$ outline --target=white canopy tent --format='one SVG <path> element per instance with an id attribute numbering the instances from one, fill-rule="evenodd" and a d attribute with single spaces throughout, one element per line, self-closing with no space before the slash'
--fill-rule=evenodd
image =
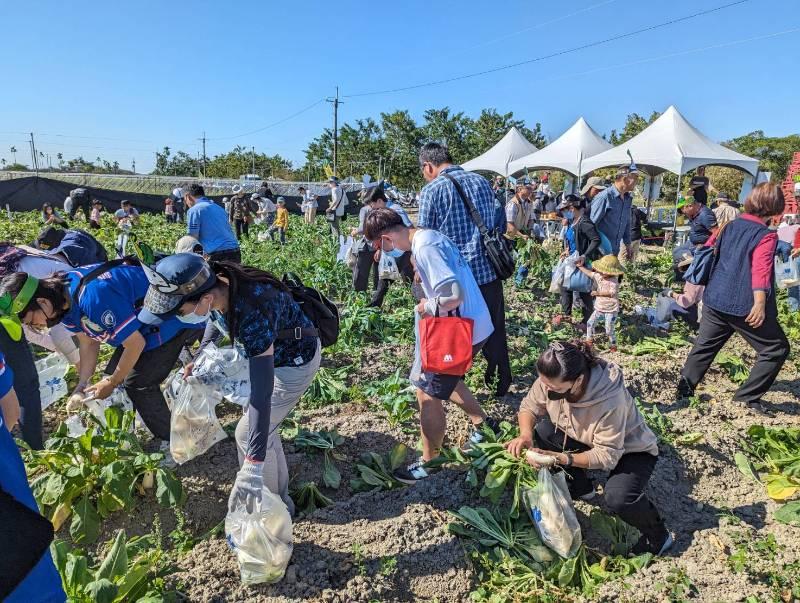
<path id="1" fill-rule="evenodd" d="M 512 127 L 500 141 L 480 156 L 461 164 L 462 168 L 468 171 L 490 171 L 505 176 L 509 175 L 509 164 L 513 161 L 536 151 L 537 147 L 528 141 L 516 127 Z"/>
<path id="2" fill-rule="evenodd" d="M 607 150 L 613 147 L 592 129 L 582 116 L 566 131 L 558 138 L 542 149 L 525 156 L 509 164 L 509 174 L 515 174 L 527 169 L 557 169 L 578 177 L 582 175 L 582 164 L 585 159 Z"/>
<path id="3" fill-rule="evenodd" d="M 738 168 L 755 177 L 758 170 L 758 160 L 743 155 L 714 142 L 699 131 L 686 120 L 674 106 L 670 106 L 657 120 L 633 138 L 618 146 L 584 160 L 582 167 L 585 173 L 601 168 L 626 164 L 630 162 L 628 155 L 629 151 L 640 171 L 652 176 L 668 171 L 681 175 L 700 166 L 709 165 L 718 165 Z"/>

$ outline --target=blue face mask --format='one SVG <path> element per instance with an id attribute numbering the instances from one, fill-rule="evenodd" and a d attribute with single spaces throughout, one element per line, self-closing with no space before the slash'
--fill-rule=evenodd
<path id="1" fill-rule="evenodd" d="M 204 315 L 196 314 L 197 304 L 194 309 L 196 310 L 191 313 L 183 315 L 177 315 L 178 320 L 184 323 L 189 324 L 199 324 L 205 322 L 209 319 L 210 315 L 210 310 Z"/>
<path id="2" fill-rule="evenodd" d="M 567 211 L 563 213 L 564 217 L 568 220 L 572 220 L 574 217 L 574 212 L 572 211 Z"/>
<path id="3" fill-rule="evenodd" d="M 401 257 L 404 253 L 403 251 L 396 248 L 393 243 L 393 248 L 390 250 L 386 250 L 383 246 L 383 242 L 381 242 L 381 251 L 388 256 L 393 258 L 397 258 Z"/>

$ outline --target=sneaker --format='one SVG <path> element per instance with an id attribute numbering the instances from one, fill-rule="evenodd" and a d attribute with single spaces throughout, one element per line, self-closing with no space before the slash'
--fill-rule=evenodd
<path id="1" fill-rule="evenodd" d="M 425 461 L 421 458 L 405 467 L 400 467 L 393 472 L 393 477 L 401 482 L 408 484 L 414 484 L 430 476 L 435 470 L 427 469 L 425 467 Z"/>
<path id="2" fill-rule="evenodd" d="M 481 424 L 473 425 L 469 436 L 462 450 L 467 451 L 474 445 L 481 443 L 485 440 L 485 436 L 483 432 L 484 427 L 488 427 L 493 433 L 497 434 L 500 432 L 499 421 L 491 417 L 487 416 Z"/>
<path id="3" fill-rule="evenodd" d="M 772 412 L 767 409 L 761 400 L 746 402 L 738 400 L 734 400 L 734 402 L 749 410 L 758 415 L 763 416 L 774 416 Z"/>
<path id="4" fill-rule="evenodd" d="M 630 553 L 634 555 L 640 555 L 646 553 L 651 553 L 657 556 L 662 556 L 674 545 L 674 537 L 671 532 L 667 532 L 664 540 L 660 544 L 654 544 L 643 535 L 635 545 L 631 549 Z"/>
<path id="5" fill-rule="evenodd" d="M 676 400 L 682 400 L 687 399 L 693 397 L 695 394 L 695 389 L 688 381 L 685 377 L 681 377 L 676 390 Z"/>
<path id="6" fill-rule="evenodd" d="M 165 440 L 161 442 L 159 448 L 159 452 L 164 453 L 164 458 L 161 462 L 161 466 L 168 469 L 175 469 L 178 465 L 178 464 L 173 457 L 170 450 L 170 442 Z"/>
<path id="7" fill-rule="evenodd" d="M 659 550 L 656 554 L 658 556 L 662 556 L 671 549 L 674 543 L 674 538 L 673 534 L 668 532 L 667 536 L 665 540 Z"/>

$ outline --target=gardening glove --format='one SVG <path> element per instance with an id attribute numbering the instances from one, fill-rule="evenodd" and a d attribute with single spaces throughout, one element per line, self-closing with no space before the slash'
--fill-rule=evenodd
<path id="1" fill-rule="evenodd" d="M 263 462 L 245 460 L 236 477 L 229 499 L 229 512 L 233 512 L 237 508 L 244 504 L 248 513 L 254 512 L 260 505 L 262 497 L 262 491 L 264 487 L 263 476 Z"/>

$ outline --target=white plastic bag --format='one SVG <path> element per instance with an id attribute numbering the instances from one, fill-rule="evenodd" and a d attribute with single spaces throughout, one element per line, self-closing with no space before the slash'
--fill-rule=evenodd
<path id="1" fill-rule="evenodd" d="M 44 409 L 68 394 L 68 387 L 64 377 L 69 365 L 68 361 L 64 357 L 57 353 L 52 353 L 47 356 L 35 362 L 36 369 L 39 377 L 41 404 Z"/>
<path id="2" fill-rule="evenodd" d="M 236 347 L 218 347 L 211 343 L 195 358 L 193 370 L 189 381 L 205 389 L 205 395 L 217 399 L 224 398 L 232 403 L 244 406 L 249 403 L 250 391 L 249 362 Z"/>
<path id="3" fill-rule="evenodd" d="M 171 403 L 170 442 L 170 452 L 173 458 L 178 464 L 182 464 L 204 453 L 218 442 L 227 438 L 227 434 L 222 428 L 215 413 L 216 404 L 220 401 L 221 396 L 210 396 L 208 391 L 184 380 L 182 371 L 177 371 L 170 380 L 164 393 Z"/>
<path id="4" fill-rule="evenodd" d="M 549 292 L 552 293 L 561 293 L 563 280 L 564 280 L 565 263 L 563 259 L 557 263 L 552 272 L 551 285 L 550 283 Z"/>
<path id="5" fill-rule="evenodd" d="M 537 485 L 533 488 L 525 490 L 523 496 L 531 518 L 543 542 L 562 557 L 567 558 L 574 556 L 582 543 L 582 535 L 566 481 L 566 475 L 562 470 L 553 475 L 548 468 L 540 468 Z"/>
<path id="6" fill-rule="evenodd" d="M 385 253 L 381 253 L 380 257 L 378 274 L 380 279 L 396 281 L 401 279 L 401 275 L 394 259 Z"/>
<path id="7" fill-rule="evenodd" d="M 225 530 L 227 541 L 236 554 L 240 566 L 241 580 L 243 584 L 274 583 L 282 579 L 292 555 L 292 521 L 286 506 L 280 498 L 264 487 L 260 506 L 253 513 L 248 513 L 244 504 L 227 514 L 225 521 Z"/>
<path id="8" fill-rule="evenodd" d="M 354 244 L 354 240 L 352 236 L 348 236 L 344 243 L 341 244 L 336 258 L 338 262 L 346 262 L 348 255 Z"/>
<path id="9" fill-rule="evenodd" d="M 784 289 L 790 287 L 800 285 L 800 259 L 790 257 L 788 261 L 784 262 L 779 255 L 776 255 L 774 262 L 775 277 L 778 287 Z"/>

